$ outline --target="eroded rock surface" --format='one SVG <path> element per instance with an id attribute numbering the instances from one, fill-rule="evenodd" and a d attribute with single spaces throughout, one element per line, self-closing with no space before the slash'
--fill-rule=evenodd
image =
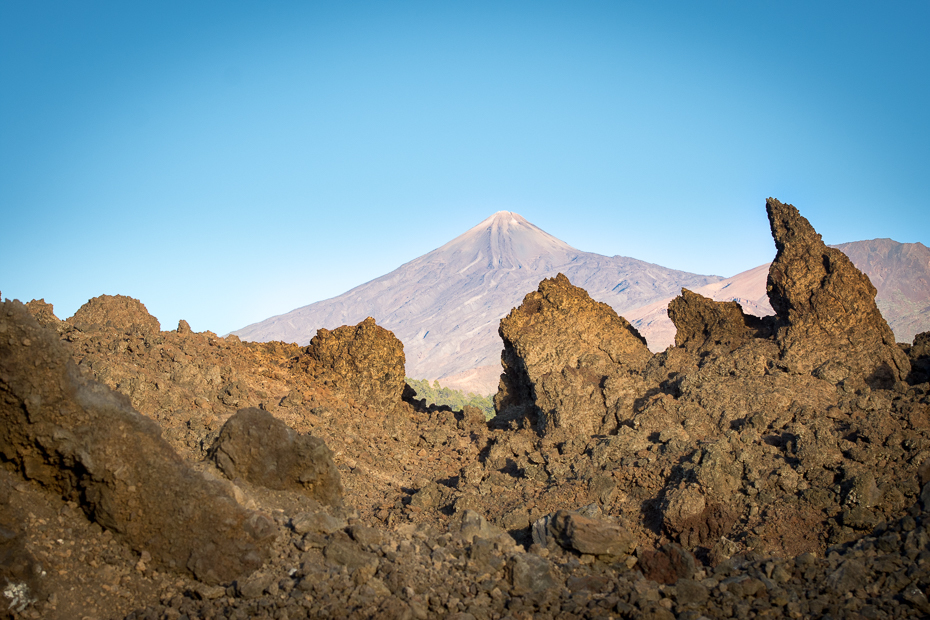
<path id="1" fill-rule="evenodd" d="M 746 343 L 751 339 L 765 334 L 766 323 L 758 317 L 745 314 L 739 304 L 733 301 L 723 302 L 714 301 L 683 288 L 681 294 L 669 304 L 668 314 L 676 328 L 675 345 L 698 354 L 721 348 L 727 353 Z"/>
<path id="2" fill-rule="evenodd" d="M 278 490 L 295 490 L 326 504 L 337 506 L 342 505 L 342 487 L 340 477 L 332 459 L 332 453 L 321 439 L 299 434 L 269 413 L 253 407 L 240 410 L 227 420 L 211 450 L 211 456 L 219 468 L 231 479 L 242 478 L 251 483 Z"/>
<path id="3" fill-rule="evenodd" d="M 875 304 L 876 289 L 869 280 L 841 251 L 826 246 L 820 236 L 794 206 L 769 198 L 766 207 L 777 252 L 769 271 L 767 286 L 770 302 L 780 320 L 778 339 L 782 358 L 795 372 L 809 373 L 827 362 L 845 365 L 851 374 L 862 376 L 873 387 L 890 387 L 896 382 L 905 380 L 911 368 L 907 358 L 896 345 L 894 336 Z"/>
<path id="4" fill-rule="evenodd" d="M 528 294 L 522 304 L 501 321 L 500 334 L 504 342 L 502 361 L 504 372 L 495 405 L 502 420 L 528 418 L 544 433 L 560 428 L 569 428 L 575 433 L 586 435 L 616 430 L 618 416 L 632 405 L 630 375 L 642 369 L 651 356 L 643 339 L 630 324 L 605 304 L 592 300 L 584 290 L 572 285 L 563 274 L 540 282 L 538 291 Z"/>
<path id="5" fill-rule="evenodd" d="M 159 564 L 187 571 L 206 582 L 227 581 L 258 568 L 266 557 L 265 546 L 273 533 L 272 523 L 265 516 L 240 508 L 220 484 L 210 483 L 188 468 L 161 437 L 158 425 L 134 411 L 126 398 L 93 381 L 86 380 L 52 332 L 41 327 L 19 302 L 5 302 L 0 308 L 0 394 L 2 398 L 0 433 L 0 455 L 26 478 L 78 502 L 91 519 L 114 532 L 134 548 L 148 552 Z"/>
<path id="6" fill-rule="evenodd" d="M 68 319 L 69 323 L 81 329 L 89 329 L 95 326 L 107 326 L 124 330 L 135 329 L 156 332 L 160 331 L 160 325 L 157 319 L 151 315 L 140 301 L 133 298 L 121 295 L 102 295 L 92 299 L 82 306 L 73 316 Z"/>
<path id="7" fill-rule="evenodd" d="M 311 341 L 307 351 L 308 356 L 317 362 L 319 378 L 332 384 L 335 388 L 351 398 L 390 410 L 400 399 L 405 387 L 405 360 L 402 343 L 389 331 L 377 325 L 373 318 L 369 317 L 356 326 L 345 326 L 332 330 L 320 329 Z"/>

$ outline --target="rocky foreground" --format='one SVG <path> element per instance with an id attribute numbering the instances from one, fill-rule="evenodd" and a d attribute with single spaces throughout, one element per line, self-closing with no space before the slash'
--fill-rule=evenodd
<path id="1" fill-rule="evenodd" d="M 841 252 L 827 247 L 794 207 L 769 199 L 767 209 L 777 252 L 767 282 L 774 317 L 748 317 L 736 302 L 715 302 L 685 290 L 668 308 L 677 330 L 675 346 L 653 356 L 634 327 L 561 276 L 546 280 L 501 322 L 503 376 L 489 424 L 478 411 L 429 408 L 405 385 L 402 343 L 372 320 L 319 333 L 306 348 L 282 343 L 249 343 L 191 331 L 185 322 L 166 333 L 138 301 L 120 296 L 95 298 L 64 322 L 42 301 L 2 303 L 0 321 L 0 615 L 18 618 L 609 618 L 794 617 L 897 618 L 930 616 L 930 333 L 919 334 L 911 345 L 898 345 L 874 303 L 875 289 Z"/>

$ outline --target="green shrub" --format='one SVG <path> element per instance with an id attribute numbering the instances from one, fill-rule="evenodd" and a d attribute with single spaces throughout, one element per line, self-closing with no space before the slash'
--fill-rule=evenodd
<path id="1" fill-rule="evenodd" d="M 425 399 L 428 404 L 447 405 L 456 411 L 461 411 L 464 406 L 468 405 L 481 409 L 488 420 L 495 415 L 492 397 L 494 395 L 482 396 L 472 393 L 465 394 L 461 391 L 442 386 L 435 380 L 432 384 L 427 380 L 412 379 L 408 377 L 405 382 L 416 391 L 418 399 Z"/>

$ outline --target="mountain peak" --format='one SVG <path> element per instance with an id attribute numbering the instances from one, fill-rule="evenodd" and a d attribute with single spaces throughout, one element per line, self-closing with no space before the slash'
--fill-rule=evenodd
<path id="1" fill-rule="evenodd" d="M 444 261 L 454 256 L 473 255 L 471 264 L 475 265 L 480 263 L 492 269 L 510 269 L 535 268 L 543 264 L 566 262 L 580 252 L 576 249 L 534 225 L 517 213 L 506 211 L 498 211 L 458 237 L 426 256 Z"/>

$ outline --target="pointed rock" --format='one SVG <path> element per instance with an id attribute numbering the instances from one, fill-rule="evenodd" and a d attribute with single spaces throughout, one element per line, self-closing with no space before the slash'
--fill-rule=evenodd
<path id="1" fill-rule="evenodd" d="M 588 435 L 615 430 L 617 421 L 614 411 L 620 401 L 630 396 L 623 379 L 632 371 L 639 372 L 651 357 L 645 341 L 631 325 L 604 303 L 594 301 L 583 289 L 573 286 L 561 272 L 554 278 L 542 280 L 537 291 L 527 295 L 522 304 L 501 321 L 499 332 L 504 342 L 502 361 L 504 369 L 495 403 L 501 422 L 525 416 L 535 421 L 540 432 L 545 433 L 557 428 L 569 428 L 574 432 Z"/>
<path id="2" fill-rule="evenodd" d="M 880 313 L 875 302 L 876 290 L 868 278 L 840 251 L 826 246 L 820 236 L 794 206 L 769 197 L 766 207 L 777 252 L 769 271 L 767 287 L 770 302 L 781 324 L 777 336 L 783 361 L 797 372 L 808 373 L 828 362 L 840 362 L 875 386 L 887 387 L 907 377 L 910 367 L 907 357 L 896 344 L 892 331 Z"/>

